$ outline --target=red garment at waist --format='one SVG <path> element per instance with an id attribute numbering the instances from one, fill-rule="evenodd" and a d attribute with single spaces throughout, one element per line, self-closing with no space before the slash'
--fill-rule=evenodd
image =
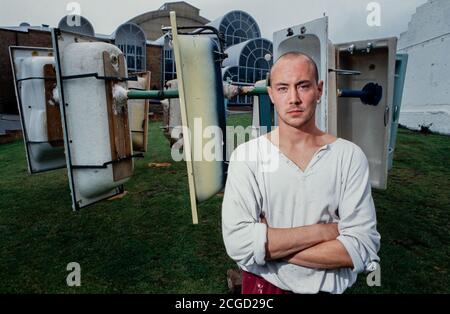
<path id="1" fill-rule="evenodd" d="M 292 294 L 292 292 L 284 290 L 279 288 L 267 281 L 263 278 L 252 273 L 247 272 L 242 270 L 242 294 Z"/>

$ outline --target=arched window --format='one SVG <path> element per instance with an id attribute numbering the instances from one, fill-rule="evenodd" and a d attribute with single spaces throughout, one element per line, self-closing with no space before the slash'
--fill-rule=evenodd
<path id="1" fill-rule="evenodd" d="M 226 50 L 228 57 L 223 63 L 225 67 L 223 70 L 222 75 L 224 81 L 231 79 L 235 84 L 247 85 L 252 84 L 260 80 L 266 79 L 273 63 L 272 57 L 273 51 L 273 45 L 269 40 L 261 38 L 252 39 L 231 47 Z M 248 105 L 252 104 L 252 97 L 239 95 L 228 102 L 232 104 Z"/>
<path id="2" fill-rule="evenodd" d="M 225 40 L 224 48 L 226 49 L 235 45 L 251 39 L 259 38 L 261 35 L 259 27 L 254 19 L 247 13 L 239 10 L 229 11 L 228 13 L 209 23 L 207 25 L 215 27 L 218 31 L 224 34 Z M 164 45 L 163 51 L 164 55 L 163 62 L 163 77 L 165 82 L 176 78 L 176 71 L 173 53 L 171 48 L 166 41 L 164 35 L 156 41 Z M 210 37 L 217 43 L 216 37 L 212 36 Z M 231 71 L 238 71 L 237 69 Z"/>
<path id="3" fill-rule="evenodd" d="M 238 10 L 228 12 L 226 15 L 219 18 L 208 24 L 216 28 L 225 35 L 225 48 L 238 44 L 247 40 L 261 37 L 260 29 L 255 20 L 248 13 Z"/>
<path id="4" fill-rule="evenodd" d="M 163 62 L 163 69 L 164 81 L 165 83 L 176 78 L 176 69 L 175 60 L 171 46 L 169 44 L 169 39 L 166 35 L 162 37 L 164 42 L 163 51 L 164 55 Z"/>
<path id="5" fill-rule="evenodd" d="M 146 71 L 146 37 L 144 31 L 137 25 L 130 22 L 120 25 L 115 32 L 115 45 L 121 49 L 125 56 L 127 63 L 128 71 L 133 72 Z"/>
<path id="6" fill-rule="evenodd" d="M 253 83 L 259 80 L 265 79 L 267 74 L 272 66 L 272 52 L 273 48 L 271 42 L 265 39 L 259 38 L 261 39 L 257 39 L 249 40 L 244 46 L 240 53 L 239 60 L 239 66 L 245 68 L 245 76 L 241 77 L 240 76 L 240 80 Z"/>
<path id="7" fill-rule="evenodd" d="M 227 67 L 222 70 L 222 75 L 223 81 L 230 82 L 239 82 L 239 67 L 237 66 L 230 66 L 232 67 Z"/>

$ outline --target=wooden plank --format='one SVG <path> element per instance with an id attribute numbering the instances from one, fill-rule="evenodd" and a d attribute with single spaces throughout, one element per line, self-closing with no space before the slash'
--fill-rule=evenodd
<path id="1" fill-rule="evenodd" d="M 147 152 L 148 148 L 148 127 L 149 107 L 149 99 L 147 99 L 145 100 L 144 113 L 145 111 L 143 124 L 144 126 L 144 131 L 143 135 L 144 139 L 144 152 Z M 150 90 L 151 86 L 151 72 L 147 71 L 146 80 L 146 86 L 145 86 L 147 90 Z"/>
<path id="2" fill-rule="evenodd" d="M 176 69 L 178 77 L 178 84 L 180 105 L 182 120 L 183 127 L 188 127 L 188 119 L 185 98 L 184 84 L 182 79 L 183 75 L 183 69 L 181 61 L 181 55 L 180 48 L 178 45 L 178 36 L 177 27 L 176 14 L 173 10 L 170 14 L 170 20 L 172 29 L 173 43 L 173 49 L 175 56 L 176 64 Z M 197 204 L 193 171 L 193 162 L 191 150 L 191 145 L 189 133 L 183 136 L 184 143 L 183 147 L 186 159 L 188 179 L 190 198 L 191 209 L 192 217 L 193 224 L 198 224 L 198 217 Z"/>
<path id="3" fill-rule="evenodd" d="M 116 83 L 120 85 L 126 90 L 126 83 L 117 81 L 107 80 L 105 83 L 105 88 L 107 103 L 110 136 L 111 154 L 112 161 L 128 157 L 132 155 L 131 148 L 130 128 L 129 128 L 127 103 L 123 104 L 116 104 L 113 98 L 113 87 Z M 121 53 L 117 58 L 112 61 L 108 52 L 103 51 L 104 75 L 108 77 L 126 77 L 124 56 Z M 132 160 L 128 159 L 113 164 L 113 172 L 114 182 L 132 176 Z M 116 68 L 113 66 L 112 62 L 115 62 Z"/>
<path id="4" fill-rule="evenodd" d="M 52 104 L 49 102 L 53 101 L 53 91 L 56 86 L 56 75 L 54 66 L 51 64 L 46 64 L 43 68 L 44 77 L 45 77 L 44 83 L 45 89 L 46 118 L 48 140 L 51 146 L 56 147 L 61 147 L 64 145 L 63 136 L 63 131 L 61 121 L 61 117 L 59 104 Z"/>

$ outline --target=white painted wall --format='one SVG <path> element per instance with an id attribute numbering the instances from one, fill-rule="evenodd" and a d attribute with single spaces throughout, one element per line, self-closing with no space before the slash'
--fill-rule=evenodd
<path id="1" fill-rule="evenodd" d="M 398 51 L 409 55 L 406 77 L 399 123 L 413 129 L 420 129 L 419 125 L 428 125 L 432 123 L 431 130 L 443 134 L 450 134 L 450 9 L 450 0 L 430 0 L 422 6 L 418 7 L 409 24 L 408 31 L 401 34 L 398 44 Z"/>

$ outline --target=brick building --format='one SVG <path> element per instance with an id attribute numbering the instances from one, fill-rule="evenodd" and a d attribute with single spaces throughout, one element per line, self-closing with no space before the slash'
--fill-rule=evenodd
<path id="1" fill-rule="evenodd" d="M 161 44 L 153 41 L 162 35 L 161 27 L 170 25 L 169 11 L 175 10 L 177 13 L 179 25 L 204 25 L 210 21 L 199 15 L 199 9 L 183 1 L 178 2 L 166 3 L 157 10 L 145 13 L 133 18 L 125 24 L 133 23 L 142 28 L 146 36 L 145 63 L 145 69 L 151 72 L 151 89 L 161 89 L 164 82 L 162 70 L 163 62 L 163 52 Z M 17 106 L 10 60 L 9 53 L 9 46 L 52 47 L 50 27 L 48 25 L 36 26 L 31 26 L 23 22 L 20 26 L 14 26 L 0 27 L 0 114 L 18 114 Z M 115 32 L 110 35 L 95 34 L 99 39 L 109 41 L 115 43 Z"/>
<path id="2" fill-rule="evenodd" d="M 33 28 L 23 25 L 23 26 L 8 28 L 0 28 L 0 108 L 0 113 L 5 114 L 18 114 L 11 65 L 9 53 L 9 46 L 21 46 L 44 47 L 52 47 L 51 38 L 49 30 L 47 27 L 33 27 Z"/>
<path id="3" fill-rule="evenodd" d="M 197 8 L 183 1 L 176 2 L 164 3 L 158 10 L 147 12 L 128 20 L 140 26 L 146 34 L 148 40 L 155 40 L 164 35 L 160 27 L 166 26 L 170 26 L 170 18 L 169 14 L 171 10 L 177 12 L 177 24 L 180 26 L 198 26 L 205 25 L 211 21 L 199 15 L 200 10 Z"/>
<path id="4" fill-rule="evenodd" d="M 15 92 L 9 52 L 9 46 L 52 47 L 51 35 L 49 27 L 37 27 L 22 26 L 18 27 L 0 28 L 0 92 L 0 114 L 18 114 Z M 161 79 L 162 47 L 151 43 L 147 41 L 146 48 L 146 69 L 152 72 L 152 89 L 157 89 L 161 88 Z M 109 39 L 110 42 L 114 43 L 114 39 Z M 106 38 L 102 36 L 103 41 Z"/>

